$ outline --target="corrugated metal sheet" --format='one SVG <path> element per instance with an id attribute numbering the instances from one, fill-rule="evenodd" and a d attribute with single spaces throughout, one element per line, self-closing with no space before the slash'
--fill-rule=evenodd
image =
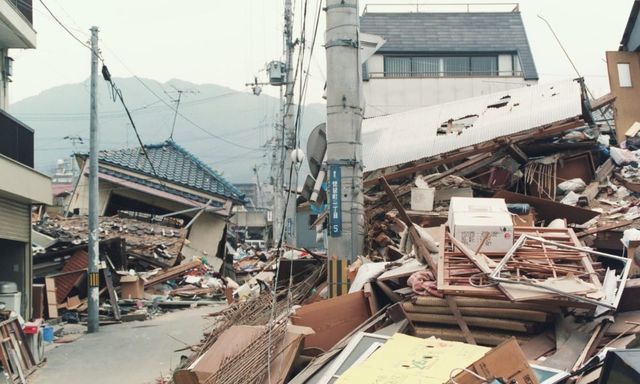
<path id="1" fill-rule="evenodd" d="M 29 242 L 30 230 L 30 212 L 29 205 L 17 202 L 0 197 L 0 238 L 3 239 L 24 242 Z"/>
<path id="2" fill-rule="evenodd" d="M 581 93 L 579 84 L 570 80 L 566 81 L 520 88 L 418 109 L 391 115 L 364 120 L 362 128 L 363 154 L 364 165 L 367 172 L 438 155 L 503 136 L 564 120 L 581 115 Z M 450 119 L 456 120 L 471 115 L 479 115 L 472 127 L 466 129 L 459 135 L 437 135 L 438 128 Z M 497 103 L 506 96 L 510 96 L 510 100 L 503 108 L 488 108 L 488 106 Z"/>
<path id="3" fill-rule="evenodd" d="M 86 275 L 86 271 L 88 267 L 88 253 L 82 249 L 74 253 L 65 264 L 61 272 L 66 274 L 55 277 L 56 293 L 56 299 L 58 304 L 63 303 L 76 284 Z"/>

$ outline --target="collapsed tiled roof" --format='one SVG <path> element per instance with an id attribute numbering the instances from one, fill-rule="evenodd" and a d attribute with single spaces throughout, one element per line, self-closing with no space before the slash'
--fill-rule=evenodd
<path id="1" fill-rule="evenodd" d="M 140 148 L 129 148 L 118 150 L 106 150 L 100 152 L 100 163 L 109 164 L 150 176 L 155 177 L 154 169 L 160 179 L 206 193 L 213 194 L 240 202 L 244 202 L 245 195 L 220 175 L 192 154 L 170 139 L 160 144 L 144 145 L 153 166 L 149 162 Z"/>
<path id="2" fill-rule="evenodd" d="M 431 53 L 435 54 L 450 53 L 492 53 L 511 52 L 519 55 L 525 80 L 538 80 L 538 75 L 520 12 L 506 12 L 430 13 L 426 12 L 408 13 L 375 13 L 367 12 L 360 17 L 361 32 L 383 36 L 386 42 L 377 53 Z"/>

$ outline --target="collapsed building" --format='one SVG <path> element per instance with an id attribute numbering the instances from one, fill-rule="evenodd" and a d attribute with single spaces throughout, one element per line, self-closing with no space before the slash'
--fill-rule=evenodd
<path id="1" fill-rule="evenodd" d="M 99 198 L 100 216 L 114 216 L 120 211 L 131 211 L 166 217 L 174 217 L 182 219 L 187 230 L 187 243 L 181 252 L 185 257 L 202 256 L 206 257 L 210 263 L 219 267 L 222 259 L 215 257 L 220 243 L 224 244 L 225 227 L 233 205 L 243 205 L 244 195 L 220 175 L 172 140 L 163 143 L 155 145 L 146 145 L 144 149 L 136 148 L 104 151 L 100 153 L 99 176 Z M 86 155 L 79 155 L 78 160 L 82 170 L 71 197 L 67 212 L 78 215 L 86 215 L 88 211 L 88 163 Z"/>

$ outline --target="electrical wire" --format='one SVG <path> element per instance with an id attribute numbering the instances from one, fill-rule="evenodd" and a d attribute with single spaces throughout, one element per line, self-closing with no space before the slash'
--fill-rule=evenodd
<path id="1" fill-rule="evenodd" d="M 74 34 L 71 31 L 50 9 L 44 2 L 43 0 L 39 0 L 45 9 L 58 24 L 76 41 L 80 44 L 94 53 L 98 59 L 100 59 L 104 65 L 104 60 L 98 51 L 96 54 L 91 47 L 85 42 L 81 40 Z"/>
<path id="2" fill-rule="evenodd" d="M 261 150 L 261 148 L 250 147 L 231 141 L 204 128 L 187 117 L 176 108 L 161 97 L 154 91 L 127 67 L 122 60 L 121 60 L 114 54 L 116 58 L 132 75 L 138 82 L 168 108 L 175 112 L 176 116 L 179 116 L 193 126 L 210 136 L 231 145 L 239 148 L 255 150 Z M 39 0 L 43 6 L 51 16 L 73 39 L 86 48 L 91 49 L 89 45 L 78 38 L 51 10 L 44 2 L 43 0 Z M 98 52 L 97 57 L 105 64 L 103 57 Z M 22 2 L 24 0 L 18 0 Z M 25 3 L 23 4 L 27 5 L 29 4 Z M 112 53 L 114 52 L 110 49 Z"/>
<path id="3" fill-rule="evenodd" d="M 298 112 L 295 123 L 296 135 L 297 142 L 299 147 L 299 133 L 302 119 L 303 115 L 303 105 L 306 101 L 307 90 L 310 74 L 310 67 L 312 62 L 315 45 L 318 32 L 320 17 L 322 10 L 323 0 L 318 0 L 318 8 L 316 14 L 314 29 L 309 55 L 307 66 L 305 73 L 304 85 L 300 91 L 298 107 Z"/>
<path id="4" fill-rule="evenodd" d="M 116 102 L 116 96 L 118 97 L 125 111 L 133 129 L 143 154 L 149 163 L 154 175 L 162 185 L 162 182 L 158 174 L 154 165 L 149 156 L 145 146 L 142 141 L 134 121 L 128 108 L 124 100 L 121 90 L 117 87 L 113 81 L 106 65 L 103 64 L 102 73 L 104 78 L 111 86 L 113 101 Z"/>

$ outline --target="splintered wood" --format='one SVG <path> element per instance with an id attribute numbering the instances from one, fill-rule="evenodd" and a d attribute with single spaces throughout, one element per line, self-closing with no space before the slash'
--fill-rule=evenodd
<path id="1" fill-rule="evenodd" d="M 515 281 L 544 281 L 548 279 L 562 280 L 564 278 L 579 280 L 585 283 L 583 289 L 600 290 L 601 283 L 588 254 L 577 250 L 560 248 L 556 246 L 535 241 L 527 238 L 502 268 L 502 274 Z M 447 233 L 443 257 L 439 260 L 438 277 L 438 289 L 447 294 L 482 297 L 518 299 L 512 287 L 505 288 L 492 282 L 487 275 L 503 258 L 505 254 L 482 254 L 475 251 L 475 255 L 469 255 L 469 250 L 455 245 L 456 240 Z M 562 228 L 515 227 L 515 239 L 526 234 L 569 246 L 580 247 L 580 243 L 572 229 Z M 527 299 L 545 299 L 558 296 L 550 292 L 540 292 L 535 296 L 527 296 Z"/>

